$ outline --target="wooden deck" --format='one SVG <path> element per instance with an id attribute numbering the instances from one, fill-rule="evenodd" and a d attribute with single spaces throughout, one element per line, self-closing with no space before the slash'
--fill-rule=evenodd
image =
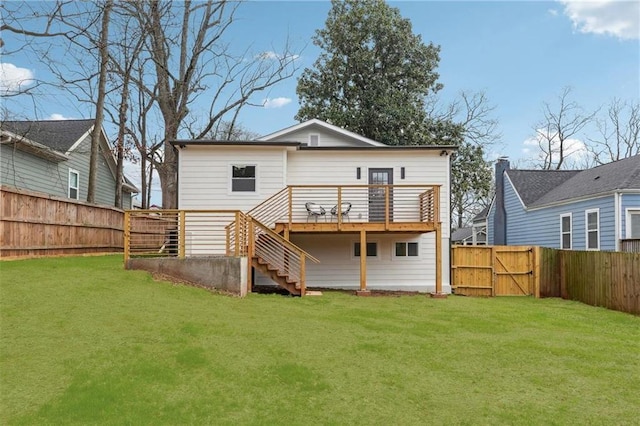
<path id="1" fill-rule="evenodd" d="M 275 228 L 275 232 L 282 233 L 286 230 L 291 233 L 358 233 L 362 231 L 370 233 L 391 233 L 395 232 L 402 233 L 427 233 L 436 231 L 436 224 L 432 222 L 402 222 L 398 223 L 356 222 L 345 222 L 341 223 L 331 222 L 293 222 L 289 223 L 283 222 L 277 222 Z"/>

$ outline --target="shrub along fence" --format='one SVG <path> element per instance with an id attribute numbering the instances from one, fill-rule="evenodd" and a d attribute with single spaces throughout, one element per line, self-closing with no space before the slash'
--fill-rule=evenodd
<path id="1" fill-rule="evenodd" d="M 123 251 L 123 211 L 112 207 L 95 205 L 67 199 L 59 198 L 36 192 L 0 186 L 1 201 L 0 214 L 0 258 L 98 253 L 119 252 Z"/>
<path id="2" fill-rule="evenodd" d="M 452 251 L 452 286 L 456 294 L 477 296 L 522 295 L 533 295 L 537 297 L 559 297 L 582 302 L 587 304 L 640 315 L 640 253 L 559 250 L 547 248 L 520 246 L 453 246 Z"/>

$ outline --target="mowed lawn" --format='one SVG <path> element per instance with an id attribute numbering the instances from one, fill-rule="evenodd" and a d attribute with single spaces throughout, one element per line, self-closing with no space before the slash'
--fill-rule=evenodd
<path id="1" fill-rule="evenodd" d="M 550 424 L 638 424 L 640 409 L 640 317 L 557 299 L 450 297 L 443 301 L 420 296 L 359 298 L 345 293 L 327 292 L 321 297 L 298 298 L 253 294 L 244 299 L 214 294 L 201 289 L 155 281 L 145 272 L 123 270 L 121 256 L 24 260 L 1 263 L 0 424 L 252 424 L 273 425 Z"/>

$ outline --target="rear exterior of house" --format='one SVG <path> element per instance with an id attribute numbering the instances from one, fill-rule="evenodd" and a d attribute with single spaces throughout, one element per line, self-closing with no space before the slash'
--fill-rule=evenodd
<path id="1" fill-rule="evenodd" d="M 488 215 L 487 226 L 489 244 L 520 245 L 534 245 L 559 249 L 621 251 L 640 251 L 640 155 L 591 169 L 578 171 L 511 170 L 506 162 L 496 165 L 496 194 Z"/>
<path id="2" fill-rule="evenodd" d="M 2 142 L 0 146 L 0 184 L 15 188 L 38 192 L 59 198 L 83 201 L 87 198 L 91 142 L 94 120 L 60 120 L 62 121 L 10 122 L 2 122 Z M 96 193 L 96 204 L 114 206 L 116 189 L 114 170 L 115 164 L 103 131 L 98 162 Z M 123 209 L 130 209 L 132 205 L 132 193 L 138 190 L 127 181 L 123 187 Z"/>
<path id="3" fill-rule="evenodd" d="M 289 194 L 289 211 L 274 219 L 272 228 L 320 261 L 307 263 L 306 287 L 360 289 L 363 274 L 360 254 L 366 254 L 366 289 L 378 289 L 435 292 L 437 279 L 441 280 L 442 292 L 450 294 L 449 273 L 449 157 L 453 147 L 390 147 L 317 120 L 311 120 L 265 137 L 258 141 L 234 142 L 198 141 L 175 141 L 179 154 L 178 209 L 195 209 L 240 210 L 250 214 L 262 205 L 271 206 L 278 194 Z M 436 189 L 440 228 L 435 232 L 436 225 L 420 223 L 421 194 Z M 314 215 L 305 207 L 310 202 L 323 209 L 324 214 Z M 270 283 L 267 277 L 256 274 L 255 284 Z M 344 215 L 340 216 L 338 210 L 330 211 L 336 205 L 343 205 Z"/>

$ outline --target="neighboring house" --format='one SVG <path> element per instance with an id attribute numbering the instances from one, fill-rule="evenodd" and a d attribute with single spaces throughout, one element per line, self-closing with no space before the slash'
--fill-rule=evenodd
<path id="1" fill-rule="evenodd" d="M 17 121 L 5 121 L 0 124 L 0 163 L 1 169 L 0 184 L 39 192 L 58 197 L 84 201 L 87 197 L 91 140 L 94 124 L 94 119 L 79 120 Z M 96 193 L 96 204 L 114 206 L 116 189 L 116 162 L 109 148 L 106 136 L 101 128 L 100 151 L 98 163 Z M 140 191 L 126 178 L 123 184 L 123 209 L 131 208 L 132 194 Z"/>
<path id="2" fill-rule="evenodd" d="M 496 193 L 488 215 L 488 244 L 503 245 L 535 245 L 560 249 L 626 251 L 640 251 L 640 155 L 581 171 L 575 170 L 564 171 L 550 170 L 511 170 L 508 160 L 500 159 L 496 165 Z"/>
<path id="3" fill-rule="evenodd" d="M 472 220 L 472 226 L 455 229 L 452 234 L 451 239 L 452 244 L 469 245 L 486 245 L 487 229 L 487 216 L 489 209 L 489 205 L 480 211 Z"/>
<path id="4" fill-rule="evenodd" d="M 313 119 L 266 136 L 257 141 L 204 141 L 184 140 L 171 142 L 179 151 L 178 208 L 183 209 L 238 209 L 261 221 L 316 258 L 320 263 L 307 262 L 306 285 L 311 287 L 357 289 L 365 283 L 367 289 L 408 290 L 427 292 L 438 291 L 438 279 L 443 293 L 450 293 L 449 272 L 449 162 L 454 146 L 389 146 L 324 122 Z M 266 276 L 255 275 L 257 284 L 269 282 Z"/>
<path id="5" fill-rule="evenodd" d="M 454 230 L 451 235 L 451 243 L 461 245 L 473 245 L 473 232 L 472 227 L 464 227 L 462 228 L 458 228 Z"/>

